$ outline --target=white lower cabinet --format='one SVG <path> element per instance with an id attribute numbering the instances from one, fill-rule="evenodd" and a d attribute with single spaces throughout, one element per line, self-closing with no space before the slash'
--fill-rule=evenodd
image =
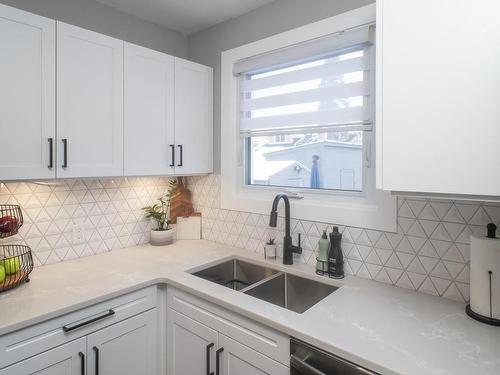
<path id="1" fill-rule="evenodd" d="M 0 370 L 0 375 L 29 375 L 33 374 L 42 375 L 76 375 L 85 374 L 85 364 L 86 342 L 86 338 L 81 338 L 20 362 L 4 369 Z"/>
<path id="2" fill-rule="evenodd" d="M 181 314 L 171 309 L 168 310 L 169 320 L 167 330 L 168 343 L 167 360 L 167 365 L 169 369 L 169 374 L 181 374 L 206 375 L 214 370 L 215 357 L 215 353 L 218 337 L 218 332 Z"/>
<path id="3" fill-rule="evenodd" d="M 115 324 L 98 331 L 32 357 L 0 370 L 0 375 L 104 375 L 158 375 L 157 335 L 157 309 L 153 309 Z"/>
<path id="4" fill-rule="evenodd" d="M 161 322 L 165 315 L 163 307 L 157 302 L 162 293 L 157 293 L 157 286 L 151 286 L 57 317 L 47 321 L 0 336 L 0 375 L 156 375 L 161 373 L 158 354 L 163 346 L 158 333 L 164 334 L 165 324 Z"/>
<path id="5" fill-rule="evenodd" d="M 253 321 L 174 288 L 169 288 L 167 295 L 168 304 L 167 315 L 167 375 L 210 375 L 286 375 L 290 374 L 289 363 L 289 337 L 270 328 L 261 325 Z"/>
<path id="6" fill-rule="evenodd" d="M 87 375 L 97 375 L 101 374 L 112 375 L 157 375 L 157 367 L 156 308 L 149 311 L 128 319 L 96 332 L 87 337 Z"/>
<path id="7" fill-rule="evenodd" d="M 289 375 L 290 369 L 282 364 L 269 358 L 258 352 L 224 335 L 219 334 L 218 342 L 220 351 L 219 364 L 219 375 L 265 375 L 269 374 L 278 375 Z"/>

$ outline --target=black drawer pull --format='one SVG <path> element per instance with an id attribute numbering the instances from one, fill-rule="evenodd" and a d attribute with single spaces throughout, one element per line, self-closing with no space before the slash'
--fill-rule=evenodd
<path id="1" fill-rule="evenodd" d="M 178 146 L 180 153 L 180 160 L 178 164 L 177 165 L 177 166 L 182 167 L 183 165 L 183 145 L 178 145 Z"/>
<path id="2" fill-rule="evenodd" d="M 224 348 L 221 348 L 216 351 L 216 375 L 220 375 L 220 352 L 221 354 L 224 350 Z"/>
<path id="3" fill-rule="evenodd" d="M 93 349 L 95 353 L 95 375 L 99 375 L 99 348 L 95 346 L 94 345 Z"/>
<path id="4" fill-rule="evenodd" d="M 111 309 L 106 312 L 102 314 L 89 319 L 89 320 L 84 321 L 73 325 L 66 325 L 62 327 L 63 331 L 66 333 L 77 329 L 105 318 L 112 316 L 116 313 Z"/>
<path id="5" fill-rule="evenodd" d="M 84 353 L 80 352 L 78 354 L 80 358 L 81 364 L 81 375 L 85 375 L 85 357 Z"/>
<path id="6" fill-rule="evenodd" d="M 170 167 L 174 167 L 175 165 L 175 146 L 174 144 L 170 144 L 171 152 L 171 162 Z"/>
<path id="7" fill-rule="evenodd" d="M 210 371 L 210 352 L 212 347 L 214 347 L 214 343 L 211 343 L 206 346 L 206 375 L 212 375 L 215 373 L 211 372 Z"/>
<path id="8" fill-rule="evenodd" d="M 52 169 L 53 167 L 53 138 L 48 138 L 49 146 L 49 160 L 48 169 Z"/>
<path id="9" fill-rule="evenodd" d="M 68 164 L 68 153 L 67 155 L 68 147 L 68 140 L 66 139 L 62 139 L 63 147 L 63 161 L 62 168 L 67 168 Z"/>

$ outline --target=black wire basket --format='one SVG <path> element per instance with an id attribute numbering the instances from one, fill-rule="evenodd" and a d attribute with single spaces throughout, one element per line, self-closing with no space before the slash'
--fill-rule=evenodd
<path id="1" fill-rule="evenodd" d="M 22 212 L 20 206 L 16 205 L 0 205 L 0 239 L 12 236 L 18 233 L 19 228 L 23 225 L 23 217 Z"/>
<path id="2" fill-rule="evenodd" d="M 28 281 L 29 281 L 29 275 L 33 269 L 33 259 L 30 247 L 23 245 L 7 244 L 5 245 L 0 245 L 0 292 L 8 290 Z M 0 239 L 9 237 L 17 234 L 19 229 L 23 223 L 23 216 L 20 206 L 16 205 L 0 205 Z"/>
<path id="3" fill-rule="evenodd" d="M 21 284 L 29 281 L 29 275 L 33 269 L 33 260 L 30 247 L 23 245 L 0 245 L 0 292 L 2 292 L 13 288 Z"/>

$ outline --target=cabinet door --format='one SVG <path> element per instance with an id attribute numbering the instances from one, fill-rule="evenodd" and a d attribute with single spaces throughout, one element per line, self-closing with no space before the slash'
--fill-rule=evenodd
<path id="1" fill-rule="evenodd" d="M 176 174 L 180 175 L 204 173 L 213 172 L 213 119 L 212 115 L 213 109 L 213 69 L 208 67 L 175 57 L 175 114 Z"/>
<path id="2" fill-rule="evenodd" d="M 250 348 L 224 335 L 219 334 L 219 347 L 221 351 L 219 355 L 220 374 L 225 375 L 289 375 L 290 371 L 289 368 Z"/>
<path id="3" fill-rule="evenodd" d="M 108 327 L 88 336 L 88 342 L 87 351 L 88 355 L 87 362 L 87 375 L 93 375 L 103 374 L 108 375 L 156 375 L 157 373 L 157 317 L 156 309 L 154 309 Z"/>
<path id="4" fill-rule="evenodd" d="M 500 24 L 497 19 L 500 12 L 500 2 L 488 0 L 469 1 L 465 0 L 437 0 L 430 2 L 415 0 L 377 0 L 377 186 L 386 190 L 477 195 L 500 195 L 500 174 L 498 170 L 500 163 Z"/>
<path id="5" fill-rule="evenodd" d="M 0 153 L 0 180 L 40 178 L 55 178 L 55 168 L 50 168 L 50 143 L 55 141 L 55 21 L 0 4 L 0 132 L 1 136 Z"/>
<path id="6" fill-rule="evenodd" d="M 215 370 L 215 351 L 217 348 L 217 337 L 218 335 L 216 331 L 185 316 L 169 308 L 168 310 L 167 333 L 167 366 L 169 375 L 180 375 L 184 374 L 195 375 L 205 375 Z"/>
<path id="7" fill-rule="evenodd" d="M 169 55 L 131 44 L 125 42 L 125 56 L 124 69 L 125 73 L 124 110 L 124 175 L 169 175 L 174 173 L 174 57 Z"/>
<path id="8" fill-rule="evenodd" d="M 123 42 L 119 40 L 63 23 L 57 22 L 57 91 L 58 177 L 83 177 L 116 176 L 123 174 Z"/>
<path id="9" fill-rule="evenodd" d="M 85 364 L 86 342 L 86 338 L 81 338 L 35 356 L 8 367 L 0 370 L 0 375 L 29 375 L 33 374 L 40 375 L 85 375 Z"/>

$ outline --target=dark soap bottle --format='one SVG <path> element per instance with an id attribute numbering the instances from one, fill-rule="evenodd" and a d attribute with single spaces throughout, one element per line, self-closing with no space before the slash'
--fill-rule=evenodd
<path id="1" fill-rule="evenodd" d="M 334 278 L 343 278 L 344 276 L 343 263 L 344 265 L 342 249 L 341 246 L 342 234 L 339 232 L 338 227 L 334 227 L 332 233 L 330 233 L 330 248 L 328 256 L 328 271 L 329 277 Z"/>

